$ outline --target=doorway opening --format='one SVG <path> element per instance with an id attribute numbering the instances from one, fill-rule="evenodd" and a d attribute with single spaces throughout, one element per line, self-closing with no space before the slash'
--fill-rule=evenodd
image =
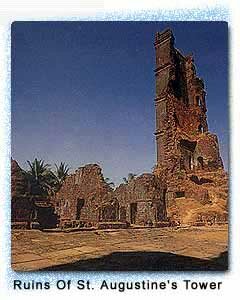
<path id="1" fill-rule="evenodd" d="M 84 205 L 84 201 L 85 203 L 84 199 L 77 199 L 77 205 L 76 216 L 76 220 L 80 220 L 81 210 Z"/>
<path id="2" fill-rule="evenodd" d="M 135 224 L 136 223 L 137 207 L 137 203 L 131 203 L 130 206 L 130 220 L 131 224 Z"/>

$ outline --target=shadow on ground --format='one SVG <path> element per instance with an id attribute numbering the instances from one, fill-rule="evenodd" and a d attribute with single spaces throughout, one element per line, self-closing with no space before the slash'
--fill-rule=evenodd
<path id="1" fill-rule="evenodd" d="M 226 271 L 228 268 L 228 253 L 226 252 L 221 253 L 218 257 L 208 260 L 192 257 L 163 252 L 114 252 L 114 253 L 97 258 L 82 260 L 73 263 L 40 269 L 43 271 L 45 270 L 50 271 Z"/>

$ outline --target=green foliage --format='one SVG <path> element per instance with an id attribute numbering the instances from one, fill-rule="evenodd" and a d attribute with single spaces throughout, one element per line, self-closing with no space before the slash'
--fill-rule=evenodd
<path id="1" fill-rule="evenodd" d="M 30 194 L 35 195 L 46 196 L 50 196 L 55 194 L 59 190 L 68 174 L 69 168 L 65 163 L 61 162 L 58 167 L 55 163 L 56 171 L 52 172 L 49 164 L 45 164 L 44 160 L 38 160 L 36 157 L 33 162 L 27 161 L 30 168 L 29 170 L 25 172 L 27 178 L 29 183 L 30 189 Z"/>
<path id="2" fill-rule="evenodd" d="M 60 189 L 64 181 L 68 175 L 69 169 L 68 165 L 63 162 L 61 162 L 59 166 L 55 164 L 56 171 L 53 173 L 55 181 L 54 183 L 55 189 L 57 192 Z"/>
<path id="3" fill-rule="evenodd" d="M 44 164 L 46 163 L 42 160 L 38 160 L 36 157 L 33 162 L 27 161 L 28 164 L 30 168 L 26 173 L 26 176 L 28 180 L 30 187 L 30 194 L 35 195 L 48 195 L 48 192 L 51 186 L 52 180 L 52 176 L 49 164 Z"/>

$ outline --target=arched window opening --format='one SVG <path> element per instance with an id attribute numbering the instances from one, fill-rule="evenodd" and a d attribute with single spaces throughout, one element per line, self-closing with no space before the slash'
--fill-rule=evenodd
<path id="1" fill-rule="evenodd" d="M 196 105 L 199 106 L 201 105 L 201 101 L 199 96 L 196 96 Z"/>
<path id="2" fill-rule="evenodd" d="M 175 198 L 180 198 L 185 197 L 185 191 L 179 191 L 175 192 Z"/>

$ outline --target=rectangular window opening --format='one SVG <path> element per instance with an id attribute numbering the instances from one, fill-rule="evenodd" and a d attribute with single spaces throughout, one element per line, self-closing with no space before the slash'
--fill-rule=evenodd
<path id="1" fill-rule="evenodd" d="M 185 197 L 185 191 L 179 191 L 175 193 L 175 198 L 178 198 Z"/>

